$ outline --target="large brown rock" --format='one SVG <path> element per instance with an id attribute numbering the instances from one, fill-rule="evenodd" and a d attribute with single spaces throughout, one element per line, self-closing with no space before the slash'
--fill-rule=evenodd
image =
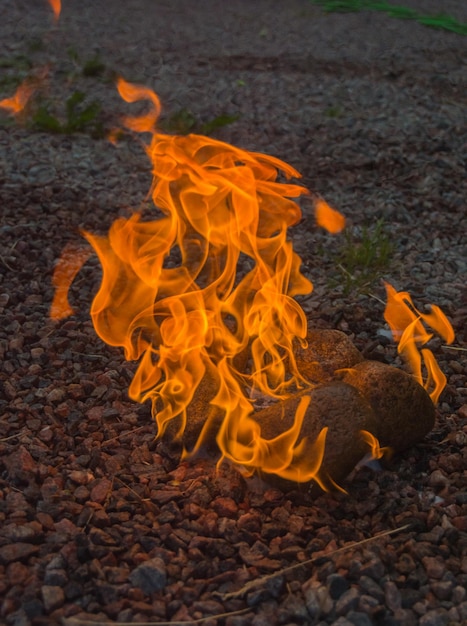
<path id="1" fill-rule="evenodd" d="M 344 368 L 348 368 L 362 361 L 363 357 L 347 335 L 339 330 L 312 330 L 308 332 L 306 339 L 306 347 L 302 347 L 298 342 L 294 351 L 297 367 L 301 374 L 310 382 L 315 384 L 331 380 L 334 376 L 335 371 Z"/>
<path id="2" fill-rule="evenodd" d="M 370 404 L 377 420 L 375 433 L 381 446 L 388 446 L 397 451 L 403 450 L 417 443 L 433 428 L 435 420 L 435 409 L 431 399 L 423 387 L 410 375 L 401 370 L 377 361 L 364 361 L 355 365 L 343 374 L 343 381 L 353 386 L 363 394 Z"/>
<path id="3" fill-rule="evenodd" d="M 317 481 L 327 490 L 335 488 L 353 469 L 358 462 L 368 453 L 369 449 L 361 434 L 362 430 L 375 432 L 376 420 L 369 403 L 356 388 L 343 382 L 339 381 L 320 385 L 305 394 L 300 394 L 255 413 L 253 417 L 260 424 L 262 437 L 271 440 L 292 426 L 296 410 L 303 395 L 309 395 L 311 399 L 305 414 L 301 430 L 297 442 L 307 439 L 303 457 L 309 456 L 313 451 L 313 445 L 324 426 L 328 427 L 323 460 Z M 257 468 L 258 473 L 262 474 L 264 478 L 282 488 L 290 489 L 298 486 L 291 480 L 282 480 L 272 475 L 265 475 L 261 468 Z"/>
<path id="4" fill-rule="evenodd" d="M 299 372 L 315 387 L 298 393 L 284 401 L 279 401 L 264 409 L 253 412 L 252 417 L 260 424 L 262 438 L 268 440 L 276 438 L 292 426 L 297 408 L 303 396 L 310 395 L 310 402 L 306 410 L 297 442 L 304 442 L 304 458 L 315 453 L 315 443 L 323 427 L 328 427 L 323 462 L 316 481 L 325 489 L 334 489 L 370 450 L 360 431 L 367 430 L 378 438 L 381 447 L 389 447 L 397 451 L 405 449 L 422 439 L 433 427 L 435 416 L 434 406 L 426 391 L 408 374 L 394 367 L 375 361 L 366 361 L 344 332 L 333 330 L 318 330 L 308 332 L 306 348 L 297 344 L 295 352 Z M 207 371 L 187 410 L 187 422 L 184 429 L 180 417 L 171 421 L 162 438 L 172 446 L 172 451 L 196 451 L 197 444 L 202 441 L 203 449 L 217 455 L 219 451 L 216 438 L 223 421 L 223 411 L 210 403 L 218 392 L 218 374 L 213 364 Z M 268 481 L 285 490 L 299 487 L 297 479 L 281 478 L 261 467 L 253 468 Z M 240 371 L 247 366 L 247 358 L 243 355 Z M 307 486 L 309 481 L 304 481 L 300 486 Z"/>

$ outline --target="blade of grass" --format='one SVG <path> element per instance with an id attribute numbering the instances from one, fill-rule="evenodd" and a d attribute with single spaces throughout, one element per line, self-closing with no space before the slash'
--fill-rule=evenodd
<path id="1" fill-rule="evenodd" d="M 383 12 L 392 17 L 400 19 L 412 19 L 425 26 L 441 29 L 463 35 L 467 35 L 467 23 L 460 22 L 451 16 L 444 14 L 430 15 L 426 15 L 419 13 L 411 8 L 386 2 L 380 2 L 368 0 L 311 0 L 312 3 L 321 6 L 325 12 L 355 12 L 363 10 L 369 10 Z"/>

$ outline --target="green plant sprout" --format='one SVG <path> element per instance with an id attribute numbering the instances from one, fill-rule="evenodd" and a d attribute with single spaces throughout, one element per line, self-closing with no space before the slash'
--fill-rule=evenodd
<path id="1" fill-rule="evenodd" d="M 381 218 L 376 223 L 373 228 L 363 227 L 359 233 L 354 229 L 344 230 L 344 241 L 336 252 L 334 259 L 344 279 L 344 291 L 346 295 L 355 290 L 361 293 L 367 291 L 369 286 L 380 276 L 381 272 L 389 266 L 394 249 L 393 245 L 384 229 L 384 222 Z"/>
<path id="2" fill-rule="evenodd" d="M 30 59 L 23 55 L 16 55 L 11 57 L 0 57 L 0 71 L 2 74 L 0 77 L 0 87 L 2 90 L 9 91 L 19 86 L 29 73 L 33 65 Z"/>
<path id="3" fill-rule="evenodd" d="M 325 109 L 324 113 L 327 117 L 332 118 L 340 118 L 343 112 L 341 107 L 337 105 L 335 106 L 331 106 Z"/>
<path id="4" fill-rule="evenodd" d="M 462 35 L 467 35 L 467 23 L 460 22 L 454 18 L 445 14 L 427 15 L 419 13 L 413 9 L 399 5 L 395 5 L 384 0 L 311 0 L 312 3 L 321 6 L 327 12 L 354 12 L 362 10 L 370 10 L 383 12 L 392 17 L 402 19 L 411 19 L 416 21 L 421 24 L 434 28 L 442 29 Z"/>
<path id="5" fill-rule="evenodd" d="M 66 134 L 72 134 L 78 132 L 88 132 L 94 137 L 104 137 L 104 130 L 101 123 L 97 118 L 100 112 L 100 105 L 95 100 L 88 104 L 84 104 L 86 97 L 84 93 L 76 90 L 66 101 L 65 106 L 66 119 L 63 123 L 56 115 L 50 112 L 46 102 L 41 102 L 37 108 L 33 111 L 31 118 L 32 125 L 36 130 Z"/>
<path id="6" fill-rule="evenodd" d="M 239 119 L 240 115 L 230 115 L 224 114 L 216 117 L 203 123 L 199 123 L 193 114 L 187 108 L 182 108 L 166 119 L 160 122 L 161 129 L 181 135 L 185 135 L 192 132 L 204 135 L 209 135 L 217 130 L 234 122 Z"/>
<path id="7" fill-rule="evenodd" d="M 81 75 L 85 77 L 94 77 L 103 76 L 106 70 L 106 66 L 102 61 L 98 52 L 94 54 L 94 56 L 86 60 L 82 60 L 74 47 L 69 47 L 67 50 L 67 54 L 75 69 L 71 74 L 71 78 Z"/>
<path id="8" fill-rule="evenodd" d="M 105 64 L 101 61 L 98 52 L 92 58 L 86 61 L 83 65 L 82 72 L 83 76 L 88 77 L 94 77 L 103 75 L 106 69 Z"/>

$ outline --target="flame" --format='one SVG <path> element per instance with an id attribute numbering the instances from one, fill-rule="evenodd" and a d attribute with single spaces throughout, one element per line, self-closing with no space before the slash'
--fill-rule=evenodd
<path id="1" fill-rule="evenodd" d="M 415 378 L 429 393 L 432 400 L 435 405 L 446 383 L 446 377 L 440 368 L 432 352 L 427 348 L 419 349 L 433 337 L 433 333 L 428 331 L 425 326 L 429 327 L 437 333 L 449 344 L 453 342 L 455 337 L 453 328 L 441 309 L 435 305 L 431 305 L 431 313 L 421 313 L 414 305 L 408 292 L 397 292 L 390 284 L 385 283 L 387 294 L 387 302 L 384 317 L 391 329 L 394 339 L 398 344 L 398 352 L 406 358 Z M 422 371 L 422 361 L 426 371 L 426 376 L 424 381 Z"/>
<path id="2" fill-rule="evenodd" d="M 253 409 L 245 388 L 255 389 L 277 398 L 308 386 L 295 365 L 292 343 L 295 337 L 305 338 L 307 327 L 306 318 L 293 296 L 312 292 L 312 283 L 300 273 L 301 261 L 287 238 L 287 228 L 301 220 L 300 210 L 294 199 L 308 192 L 303 186 L 276 181 L 280 170 L 288 179 L 300 176 L 294 168 L 275 158 L 242 150 L 213 139 L 197 135 L 169 136 L 154 130 L 160 111 L 159 99 L 151 90 L 119 79 L 117 88 L 128 103 L 147 98 L 153 106 L 147 115 L 126 118 L 124 124 L 132 130 L 153 133 L 147 152 L 154 166 L 152 199 L 164 216 L 146 222 L 141 214 L 114 222 L 107 237 L 84 233 L 98 255 L 103 268 L 103 281 L 90 311 L 98 335 L 110 345 L 124 346 L 126 359 L 141 360 L 128 394 L 137 401 L 151 400 L 160 435 L 174 418 L 181 418 L 183 431 L 188 406 L 207 371 L 214 377 L 217 390 L 210 403 L 224 413 L 217 440 L 223 455 L 250 471 L 259 468 L 298 480 L 309 480 L 318 472 L 324 450 L 325 430 L 315 444 L 316 453 L 311 460 L 304 441 L 298 441 L 308 399 L 302 399 L 293 426 L 274 439 L 263 439 L 260 425 L 251 417 Z M 249 373 L 238 370 L 235 359 L 248 348 L 253 362 Z M 240 264 L 250 267 L 240 280 L 237 275 Z"/>
<path id="3" fill-rule="evenodd" d="M 212 406 L 193 450 L 199 449 L 213 420 L 217 420 L 217 442 L 223 456 L 251 473 L 259 469 L 299 482 L 317 480 L 324 453 L 327 428 L 323 429 L 314 443 L 299 437 L 310 396 L 301 397 L 292 426 L 270 440 L 262 437 L 260 424 L 254 419 L 251 397 L 260 392 L 279 399 L 310 386 L 297 369 L 292 342 L 306 337 L 307 320 L 294 295 L 311 293 L 313 284 L 300 273 L 301 261 L 287 237 L 287 229 L 300 221 L 302 215 L 295 199 L 309 192 L 300 185 L 278 181 L 279 174 L 287 179 L 301 176 L 293 167 L 271 156 L 246 151 L 200 135 L 170 136 L 155 130 L 161 107 L 157 95 L 145 86 L 131 84 L 120 78 L 116 85 L 124 101 L 150 100 L 151 108 L 147 114 L 124 119 L 124 125 L 132 131 L 152 133 L 146 151 L 153 165 L 152 197 L 159 216 L 136 213 L 127 219 L 116 219 L 106 236 L 83 233 L 99 258 L 103 271 L 102 283 L 90 309 L 96 332 L 109 345 L 123 347 L 128 360 L 140 360 L 129 390 L 130 398 L 140 402 L 150 400 L 160 436 L 171 423 L 181 424 L 177 434 L 182 437 L 187 421 L 187 409 L 206 379 L 214 381 L 214 391 L 206 401 Z M 79 268 L 87 258 L 68 247 L 56 267 L 53 280 L 56 290 L 51 315 L 56 320 L 72 312 L 66 294 Z M 245 367 L 244 354 L 248 353 L 250 365 Z"/>
<path id="4" fill-rule="evenodd" d="M 332 234 L 336 234 L 342 231 L 345 226 L 345 218 L 341 213 L 329 206 L 327 202 L 321 198 L 317 198 L 315 202 L 315 217 L 317 224 Z"/>
<path id="5" fill-rule="evenodd" d="M 74 244 L 67 244 L 62 252 L 61 256 L 55 268 L 52 280 L 55 290 L 50 312 L 51 319 L 58 320 L 65 318 L 73 314 L 74 310 L 69 303 L 68 298 L 69 289 L 79 271 L 92 254 L 91 250 L 82 248 Z"/>
<path id="6" fill-rule="evenodd" d="M 18 87 L 15 93 L 12 97 L 4 99 L 0 101 L 0 107 L 6 109 L 10 114 L 17 115 L 24 111 L 25 108 L 32 97 L 42 86 L 48 74 L 49 70 L 48 66 L 36 69 L 35 71 L 35 75 L 27 77 Z"/>
<path id="7" fill-rule="evenodd" d="M 3 99 L 0 102 L 0 107 L 5 109 L 12 114 L 16 115 L 23 111 L 31 97 L 37 89 L 37 83 L 28 78 L 18 87 L 13 97 Z"/>
<path id="8" fill-rule="evenodd" d="M 61 0 L 48 0 L 54 14 L 54 21 L 57 22 L 59 18 L 61 11 Z"/>
<path id="9" fill-rule="evenodd" d="M 370 455 L 372 460 L 376 460 L 384 457 L 385 456 L 389 457 L 392 453 L 392 449 L 387 446 L 381 447 L 377 438 L 370 432 L 365 430 L 361 430 L 360 433 L 364 441 L 366 442 L 370 449 Z"/>
<path id="10" fill-rule="evenodd" d="M 304 342 L 308 330 L 305 314 L 293 297 L 311 293 L 314 285 L 300 273 L 301 261 L 287 237 L 288 228 L 299 223 L 302 214 L 295 200 L 309 191 L 303 186 L 277 180 L 281 176 L 288 180 L 301 176 L 293 167 L 274 157 L 246 151 L 202 135 L 172 136 L 158 132 L 156 125 L 161 109 L 158 96 L 146 87 L 129 83 L 120 78 L 116 86 L 125 102 L 148 100 L 152 106 L 145 115 L 124 118 L 124 125 L 132 131 L 152 134 L 146 150 L 153 167 L 152 198 L 155 206 L 149 214 L 140 212 L 115 220 L 106 236 L 82 233 L 97 254 L 103 270 L 101 286 L 92 303 L 91 314 L 96 332 L 107 344 L 124 348 L 126 359 L 139 362 L 128 393 L 137 402 L 151 401 L 159 436 L 175 424 L 176 436 L 183 437 L 189 411 L 201 395 L 207 411 L 192 453 L 200 447 L 214 427 L 222 459 L 227 458 L 249 473 L 260 471 L 296 482 L 316 481 L 324 490 L 329 483 L 340 489 L 329 477 L 320 476 L 328 428 L 323 428 L 314 442 L 300 436 L 310 399 L 310 385 L 297 368 L 293 347 L 297 340 Z M 393 332 L 400 334 L 400 349 L 411 354 L 418 343 L 426 343 L 431 336 L 426 332 L 421 319 L 440 333 L 444 327 L 435 306 L 429 316 L 404 306 L 409 294 L 397 294 L 388 286 L 388 312 L 398 310 L 400 314 L 392 324 Z M 258 392 L 279 400 L 300 393 L 292 425 L 270 440 L 264 437 L 251 400 Z M 67 247 L 52 277 L 56 290 L 51 312 L 53 319 L 61 319 L 72 312 L 66 293 L 89 252 Z M 315 203 L 316 221 L 333 234 L 344 228 L 344 218 L 320 198 Z M 429 372 L 426 385 L 437 388 L 439 377 L 428 349 L 421 350 Z M 362 436 L 374 458 L 380 458 L 385 452 L 372 434 L 362 430 Z"/>

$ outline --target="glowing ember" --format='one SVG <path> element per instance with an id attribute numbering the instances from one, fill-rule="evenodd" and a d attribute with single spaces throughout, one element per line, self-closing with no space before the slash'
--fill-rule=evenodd
<path id="1" fill-rule="evenodd" d="M 421 313 L 414 305 L 408 292 L 398 292 L 390 285 L 386 283 L 387 298 L 388 298 L 384 316 L 392 331 L 394 339 L 398 342 L 398 350 L 408 362 L 416 379 L 429 393 L 433 403 L 437 402 L 440 394 L 446 383 L 446 377 L 440 369 L 432 352 L 426 348 L 419 349 L 433 337 L 433 333 L 427 331 L 424 324 L 434 330 L 449 344 L 454 341 L 454 333 L 453 328 L 440 308 L 435 305 L 431 305 L 431 312 L 427 314 Z M 422 368 L 422 359 L 426 369 L 426 379 L 423 381 Z"/>

